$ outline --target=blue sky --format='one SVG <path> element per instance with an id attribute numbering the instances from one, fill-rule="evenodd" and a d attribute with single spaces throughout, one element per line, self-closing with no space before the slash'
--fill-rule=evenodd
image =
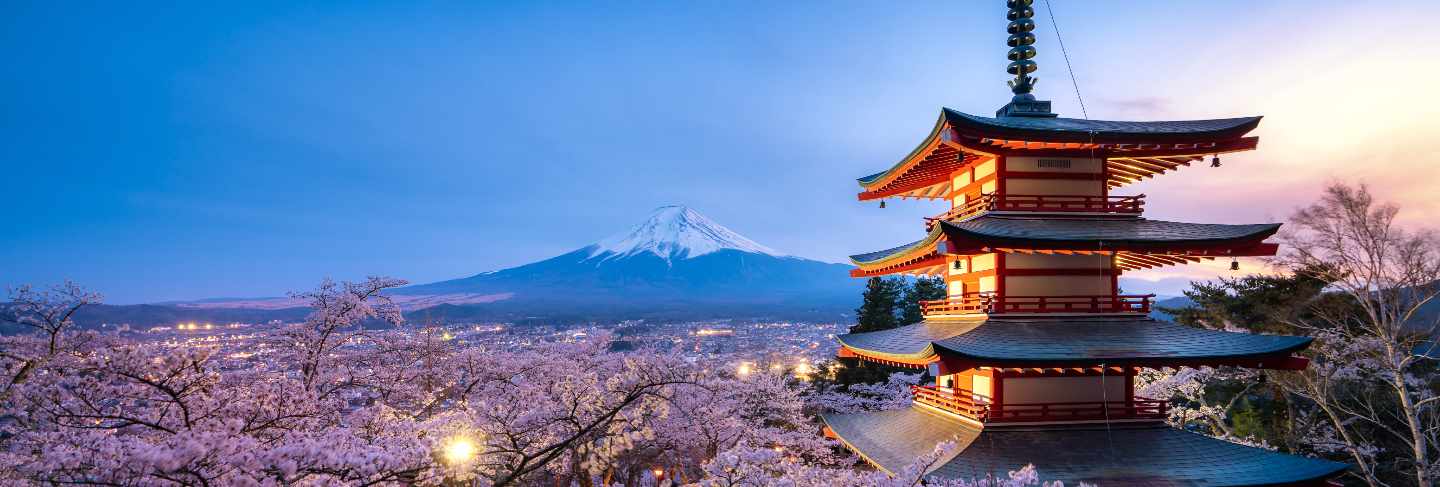
<path id="1" fill-rule="evenodd" d="M 75 279 L 122 303 L 224 296 L 269 296 L 310 287 L 321 278 L 386 274 L 423 282 L 468 275 L 561 254 L 628 227 L 659 205 L 684 203 L 766 246 L 828 261 L 918 238 L 923 216 L 942 212 L 942 203 L 906 202 L 881 210 L 855 201 L 855 177 L 881 170 L 909 151 L 930 129 L 941 105 L 986 115 L 1006 101 L 1003 2 L 931 2 L 316 3 L 262 2 L 149 4 L 44 2 L 10 5 L 0 24 L 0 145 L 5 230 L 0 237 L 0 285 Z M 1124 190 L 1150 195 L 1150 215 L 1205 222 L 1278 220 L 1329 180 L 1363 179 L 1420 214 L 1436 209 L 1436 152 L 1420 143 L 1436 133 L 1437 103 L 1420 91 L 1436 71 L 1435 3 L 1397 2 L 1384 8 L 1341 2 L 1168 2 L 1055 0 L 1054 7 L 1092 117 L 1113 119 L 1198 118 L 1266 114 L 1260 151 L 1236 156 L 1221 169 L 1192 168 Z M 1041 95 L 1067 117 L 1081 115 L 1042 4 L 1038 6 Z M 1204 275 L 1214 269 L 1195 267 L 1150 275 L 1154 279 Z M 1365 157 L 1383 157 L 1399 175 L 1378 174 Z"/>

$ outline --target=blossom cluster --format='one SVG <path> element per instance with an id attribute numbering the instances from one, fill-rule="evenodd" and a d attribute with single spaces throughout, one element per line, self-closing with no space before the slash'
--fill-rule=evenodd
<path id="1" fill-rule="evenodd" d="M 440 330 L 407 326 L 382 291 L 404 281 L 373 277 L 358 283 L 325 282 L 315 291 L 299 295 L 314 308 L 307 321 L 264 333 L 256 342 L 270 349 L 265 362 L 242 368 L 227 366 L 217 346 L 166 347 L 103 334 L 69 331 L 66 310 L 99 299 L 88 295 L 21 296 L 35 306 L 11 309 L 13 318 L 56 324 L 27 335 L 0 337 L 0 371 L 6 375 L 0 402 L 0 463 L 13 467 L 0 472 L 0 483 L 142 485 L 673 485 L 916 485 L 951 446 L 893 476 L 866 468 L 854 455 L 822 436 L 813 412 L 907 407 L 909 387 L 919 376 L 898 374 L 890 383 L 819 392 L 812 384 L 779 374 L 734 374 L 724 367 L 647 351 L 615 352 L 610 337 L 598 336 L 571 343 L 551 343 L 524 350 L 493 350 L 459 345 Z M 981 479 L 987 485 L 1041 485 L 1032 468 L 1018 468 L 1008 479 Z M 359 325 L 378 321 L 394 323 L 382 329 Z M 982 485 L 953 481 L 934 485 Z"/>

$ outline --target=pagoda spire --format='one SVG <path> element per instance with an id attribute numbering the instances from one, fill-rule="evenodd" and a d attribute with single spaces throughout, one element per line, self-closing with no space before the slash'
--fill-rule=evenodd
<path id="1" fill-rule="evenodd" d="M 1038 79 L 1029 75 L 1038 69 L 1037 63 L 1031 60 L 1036 55 L 1034 29 L 1032 0 L 1007 0 L 1008 13 L 1006 18 L 1010 21 L 1007 27 L 1009 35 L 1007 43 L 1011 48 L 1007 56 L 1010 61 L 1006 71 L 1016 77 L 1008 82 L 1018 101 L 1024 97 L 1033 100 L 1031 92 Z"/>
<path id="2" fill-rule="evenodd" d="M 1057 117 L 1051 110 L 1050 101 L 1037 100 L 1031 92 L 1039 79 L 1031 76 L 1039 67 L 1033 59 L 1036 55 L 1035 42 L 1032 0 L 1006 0 L 1009 37 L 1007 43 L 1010 47 L 1007 56 L 1010 61 L 1006 71 L 1014 77 L 1008 83 L 1014 95 L 1010 102 L 996 111 L 996 117 Z"/>

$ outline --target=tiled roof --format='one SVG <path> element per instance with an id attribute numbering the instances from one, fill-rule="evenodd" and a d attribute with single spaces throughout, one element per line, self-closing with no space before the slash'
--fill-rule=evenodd
<path id="1" fill-rule="evenodd" d="M 850 256 L 852 262 L 858 265 L 870 264 L 901 256 L 923 247 L 933 247 L 933 244 L 939 240 L 942 233 L 938 228 L 932 228 L 925 238 L 906 244 L 882 250 Z"/>
<path id="2" fill-rule="evenodd" d="M 1112 142 L 1124 137 L 1143 137 L 1146 142 L 1173 139 L 1177 141 L 1239 137 L 1257 127 L 1261 116 L 1203 120 L 1171 121 L 1106 121 L 1051 117 L 1005 117 L 995 118 L 972 115 L 946 108 L 942 111 L 946 119 L 956 128 L 968 128 L 998 137 L 1009 137 L 1030 140 L 1049 140 L 1057 136 L 1076 141 L 1088 141 L 1093 131 L 1096 142 Z"/>
<path id="3" fill-rule="evenodd" d="M 924 358 L 937 354 L 952 354 L 964 359 L 990 365 L 1063 363 L 1115 361 L 1155 362 L 1239 358 L 1288 354 L 1308 346 L 1312 339 L 1308 337 L 1267 335 L 1200 329 L 1138 316 L 1134 317 L 1088 317 L 996 318 L 963 320 L 934 320 L 883 331 L 841 335 L 837 338 L 843 346 L 877 356 L 897 356 L 907 358 Z"/>
<path id="4" fill-rule="evenodd" d="M 835 415 L 822 415 L 822 419 L 843 441 L 849 448 L 858 452 L 874 465 L 894 475 L 914 462 L 916 458 L 933 452 L 935 446 L 942 442 L 953 441 L 962 448 L 981 434 L 980 427 L 948 415 L 935 412 L 917 406 L 906 409 L 857 414 Z"/>
<path id="5" fill-rule="evenodd" d="M 1140 317 L 1133 318 L 1055 319 L 994 319 L 966 333 L 935 341 L 934 348 L 941 353 L 948 352 L 974 360 L 997 364 L 1018 363 L 1072 362 L 1077 359 L 1147 361 L 1217 359 L 1287 354 L 1308 346 L 1312 339 L 1308 337 L 1253 334 L 1202 329 Z"/>
<path id="6" fill-rule="evenodd" d="M 919 323 L 881 331 L 840 335 L 837 338 L 843 346 L 853 349 L 862 350 L 876 354 L 909 358 L 923 358 L 933 355 L 931 346 L 934 341 L 956 336 L 969 331 L 984 323 L 986 319 L 982 317 L 974 319 L 953 319 L 941 320 L 931 319 Z"/>
<path id="7" fill-rule="evenodd" d="M 851 260 L 858 264 L 868 263 L 878 261 L 890 256 L 904 253 L 912 248 L 924 243 L 928 240 L 928 238 L 886 249 L 850 256 Z"/>
<path id="8" fill-rule="evenodd" d="M 1346 464 L 1280 453 L 1241 445 L 1175 429 L 1156 423 L 1026 427 L 993 427 L 977 431 L 975 427 L 917 406 L 904 410 L 846 415 L 824 415 L 823 420 L 846 444 L 888 471 L 899 471 L 942 441 L 953 440 L 963 449 L 929 473 L 936 477 L 974 479 L 992 475 L 999 477 L 1032 463 L 1044 480 L 1062 480 L 1068 485 L 1083 481 L 1106 485 L 1233 486 L 1282 484 L 1317 480 L 1337 476 L 1347 468 Z"/>
<path id="9" fill-rule="evenodd" d="M 946 235 L 956 241 L 981 241 L 1001 243 L 1007 241 L 1024 241 L 1029 248 L 1036 242 L 1101 242 L 1118 245 L 1168 244 L 1172 243 L 1203 244 L 1250 240 L 1262 240 L 1278 230 L 1281 224 L 1210 224 L 1175 222 L 1137 218 L 1072 218 L 1038 217 L 989 214 L 966 220 L 941 223 Z"/>

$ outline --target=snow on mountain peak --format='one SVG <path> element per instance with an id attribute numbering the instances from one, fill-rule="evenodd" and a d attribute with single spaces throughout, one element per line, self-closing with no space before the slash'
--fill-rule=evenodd
<path id="1" fill-rule="evenodd" d="M 685 206 L 674 205 L 657 208 L 644 222 L 632 227 L 629 231 L 611 236 L 596 243 L 590 257 L 607 254 L 606 259 L 629 256 L 649 252 L 666 259 L 677 258 L 692 258 L 725 249 L 779 256 L 784 255 L 753 241 L 723 226 Z"/>

